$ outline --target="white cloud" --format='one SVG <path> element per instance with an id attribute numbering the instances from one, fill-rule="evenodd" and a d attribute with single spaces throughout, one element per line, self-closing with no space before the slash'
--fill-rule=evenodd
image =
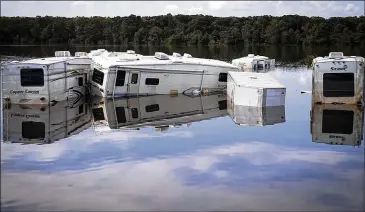
<path id="1" fill-rule="evenodd" d="M 362 161 L 363 159 L 352 155 L 330 151 L 302 150 L 258 142 L 246 142 L 233 145 L 210 148 L 187 155 L 148 159 L 137 161 L 128 161 L 120 163 L 108 164 L 82 171 L 63 171 L 55 173 L 46 173 L 34 171 L 28 172 L 12 173 L 3 169 L 1 180 L 2 201 L 6 203 L 15 200 L 23 205 L 39 205 L 38 210 L 93 210 L 97 211 L 106 209 L 117 210 L 157 210 L 161 211 L 170 210 L 238 210 L 292 210 L 296 209 L 317 210 L 328 210 L 341 209 L 334 205 L 330 206 L 316 197 L 321 194 L 328 194 L 332 196 L 341 196 L 351 205 L 362 205 L 362 188 L 357 184 L 362 183 L 363 175 L 362 170 L 343 172 L 339 169 L 326 166 L 326 173 L 344 177 L 342 182 L 302 178 L 296 181 L 289 182 L 272 179 L 271 168 L 250 170 L 238 175 L 240 182 L 249 185 L 243 187 L 220 184 L 220 180 L 230 181 L 232 173 L 217 166 L 228 157 L 234 157 L 236 162 L 240 158 L 245 158 L 257 166 L 271 164 L 284 164 L 288 162 L 302 161 L 326 164 L 332 166 L 341 162 Z M 175 171 L 180 169 L 192 168 L 211 176 L 218 178 L 217 182 L 210 178 L 196 184 L 187 184 Z M 315 167 L 305 167 L 315 171 Z M 295 169 L 300 170 L 300 166 Z"/>
<path id="2" fill-rule="evenodd" d="M 324 17 L 339 16 L 359 16 L 364 14 L 364 1 L 358 1 L 349 2 L 339 1 L 287 1 L 283 3 L 280 1 L 232 1 L 228 2 L 222 1 L 212 1 L 208 2 L 204 1 L 150 1 L 125 1 L 121 2 L 113 1 L 67 1 L 52 1 L 48 2 L 44 1 L 30 1 L 26 2 L 12 1 L 3 1 L 1 4 L 1 16 L 43 16 L 47 15 L 56 16 L 125 16 L 132 14 L 143 16 L 150 16 L 170 13 L 177 14 L 197 14 L 201 13 L 206 15 L 221 16 L 249 16 L 272 15 L 278 16 L 289 14 L 295 14 L 309 16 L 320 16 Z"/>

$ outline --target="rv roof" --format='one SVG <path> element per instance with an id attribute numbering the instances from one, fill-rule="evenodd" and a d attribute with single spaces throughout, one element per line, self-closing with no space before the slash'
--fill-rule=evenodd
<path id="1" fill-rule="evenodd" d="M 237 85 L 240 87 L 246 87 L 267 88 L 284 88 L 286 87 L 279 82 L 274 78 L 274 77 L 267 73 L 262 73 L 242 72 L 229 72 L 229 74 Z"/>
<path id="2" fill-rule="evenodd" d="M 40 58 L 28 60 L 22 61 L 18 63 L 27 64 L 46 64 L 44 65 L 51 64 L 66 61 L 70 59 L 72 59 L 75 57 L 50 57 L 46 58 Z"/>
<path id="3" fill-rule="evenodd" d="M 226 67 L 237 68 L 237 67 L 229 63 L 222 61 L 210 59 L 187 57 L 180 57 L 172 56 L 168 55 L 168 59 L 162 58 L 164 59 L 159 59 L 154 56 L 145 56 L 138 54 L 128 54 L 120 52 L 103 52 L 103 55 L 93 56 L 93 61 L 99 64 L 105 68 L 112 66 L 124 66 L 129 65 L 127 66 L 150 65 L 155 65 L 159 64 L 159 65 L 179 63 L 186 64 L 196 64 L 216 66 L 221 66 Z M 158 53 L 157 57 L 160 56 L 164 53 Z"/>
<path id="4" fill-rule="evenodd" d="M 335 58 L 323 57 L 318 57 L 314 59 L 314 62 L 318 62 L 321 63 L 325 62 L 340 61 L 348 62 L 355 61 L 364 60 L 364 58 L 363 57 L 351 56 L 345 56 L 342 58 L 337 58 L 339 59 Z"/>

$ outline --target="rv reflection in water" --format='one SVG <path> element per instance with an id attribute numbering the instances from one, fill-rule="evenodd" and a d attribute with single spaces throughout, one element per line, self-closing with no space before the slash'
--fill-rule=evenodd
<path id="1" fill-rule="evenodd" d="M 165 95 L 159 95 L 133 98 L 113 99 L 101 98 L 97 100 L 103 103 L 94 102 L 92 111 L 95 129 L 97 130 L 99 126 L 107 126 L 112 129 L 124 128 L 125 129 L 137 129 L 148 126 L 154 127 L 163 132 L 167 130 L 169 126 L 178 127 L 181 125 L 228 115 L 227 112 L 227 102 L 225 94 L 217 94 L 213 95 L 189 97 L 184 95 L 175 96 Z"/>
<path id="2" fill-rule="evenodd" d="M 10 105 L 10 108 L 4 110 L 4 141 L 27 144 L 36 143 L 40 144 L 49 143 L 65 138 L 78 133 L 91 126 L 91 115 L 89 111 L 89 107 L 83 99 L 76 101 L 71 101 L 51 102 L 48 106 L 24 104 L 14 104 Z"/>
<path id="3" fill-rule="evenodd" d="M 313 104 L 311 112 L 311 130 L 312 138 L 313 142 L 339 145 L 360 146 L 363 138 L 363 109 L 361 109 L 355 105 L 341 105 L 325 104 L 321 105 L 317 104 Z"/>

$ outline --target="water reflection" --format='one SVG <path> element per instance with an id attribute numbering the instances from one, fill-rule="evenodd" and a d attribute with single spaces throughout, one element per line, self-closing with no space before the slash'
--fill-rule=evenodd
<path id="1" fill-rule="evenodd" d="M 213 94 L 215 95 L 199 96 L 193 96 L 177 95 L 179 96 L 161 95 L 133 98 L 111 99 L 104 98 L 94 99 L 93 104 L 92 112 L 94 120 L 94 126 L 97 131 L 98 126 L 107 126 L 111 129 L 116 129 L 120 128 L 127 129 L 138 129 L 142 127 L 152 126 L 161 131 L 166 131 L 170 127 L 178 127 L 186 124 L 188 127 L 193 122 L 226 116 L 227 115 L 227 99 L 225 94 Z"/>
<path id="2" fill-rule="evenodd" d="M 23 143 L 25 144 L 36 143 L 40 144 L 49 143 L 77 134 L 91 126 L 91 116 L 88 105 L 83 98 L 81 99 L 77 99 L 76 103 L 73 98 L 67 101 L 53 102 L 48 106 L 33 105 L 25 104 L 12 104 L 4 110 L 4 140 L 7 141 Z"/>
<path id="3" fill-rule="evenodd" d="M 312 138 L 313 142 L 339 145 L 360 146 L 363 138 L 363 121 L 364 113 L 363 109 L 355 105 L 348 105 L 344 104 L 340 105 L 328 104 L 313 104 L 311 112 L 311 130 Z"/>

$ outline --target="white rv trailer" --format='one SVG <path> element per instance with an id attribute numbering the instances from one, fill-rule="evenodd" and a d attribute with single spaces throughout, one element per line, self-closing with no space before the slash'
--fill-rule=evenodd
<path id="1" fill-rule="evenodd" d="M 267 73 L 238 72 L 229 72 L 228 74 L 227 91 L 228 101 L 230 101 L 232 105 L 248 106 L 257 107 L 261 107 L 280 106 L 285 105 L 285 101 L 286 89 L 284 85 L 277 81 L 274 77 Z"/>
<path id="2" fill-rule="evenodd" d="M 149 126 L 166 129 L 170 126 L 176 126 L 218 117 L 222 117 L 227 115 L 227 100 L 225 94 L 212 94 L 214 95 L 200 96 L 196 96 L 192 97 L 183 95 L 174 96 L 166 95 L 159 95 L 130 98 L 121 98 L 117 99 L 113 98 L 100 98 L 101 104 L 95 104 L 92 110 L 94 126 L 107 126 L 111 129 L 140 129 L 138 128 Z"/>
<path id="3" fill-rule="evenodd" d="M 34 144 L 42 144 L 51 143 L 64 138 L 77 134 L 91 126 L 91 114 L 89 105 L 85 103 L 84 98 L 77 100 L 72 100 L 50 103 L 49 105 L 23 104 L 12 104 L 9 108 L 4 110 L 4 141 L 13 143 Z"/>
<path id="4" fill-rule="evenodd" d="M 262 73 L 266 72 L 275 68 L 275 59 L 269 59 L 268 57 L 264 56 L 256 55 L 252 54 L 248 54 L 248 56 L 232 60 L 232 64 L 236 66 L 237 67 L 239 67 L 240 71 L 257 72 Z"/>
<path id="5" fill-rule="evenodd" d="M 341 104 L 342 105 L 328 104 L 312 104 L 311 117 L 311 129 L 312 141 L 318 143 L 322 143 L 338 145 L 360 146 L 363 139 L 363 108 L 360 108 L 355 105 Z"/>
<path id="6" fill-rule="evenodd" d="M 364 104 L 363 96 L 364 70 L 365 62 L 363 57 L 353 56 L 344 56 L 342 52 L 331 52 L 328 57 L 318 57 L 314 59 L 312 65 L 313 69 L 312 80 L 312 98 L 315 103 L 333 103 L 356 104 Z"/>
<path id="7" fill-rule="evenodd" d="M 147 95 L 164 94 L 181 93 L 185 94 L 199 91 L 215 91 L 225 89 L 228 71 L 238 71 L 237 67 L 231 64 L 222 61 L 198 58 L 194 58 L 188 54 L 181 55 L 176 52 L 171 56 L 161 52 L 156 52 L 154 56 L 145 56 L 136 54 L 132 51 L 122 52 L 109 52 L 105 50 L 95 50 L 87 55 L 92 59 L 92 67 L 93 71 L 91 81 L 91 90 L 92 94 L 104 97 L 111 97 L 130 96 Z"/>
<path id="8" fill-rule="evenodd" d="M 85 54 L 77 53 L 78 56 L 72 57 L 68 51 L 57 51 L 53 57 L 34 59 L 19 62 L 15 61 L 7 65 L 3 70 L 3 98 L 10 103 L 21 104 L 47 104 L 53 101 L 63 101 L 69 98 L 81 98 L 88 90 L 87 84 L 89 80 L 91 61 Z"/>

